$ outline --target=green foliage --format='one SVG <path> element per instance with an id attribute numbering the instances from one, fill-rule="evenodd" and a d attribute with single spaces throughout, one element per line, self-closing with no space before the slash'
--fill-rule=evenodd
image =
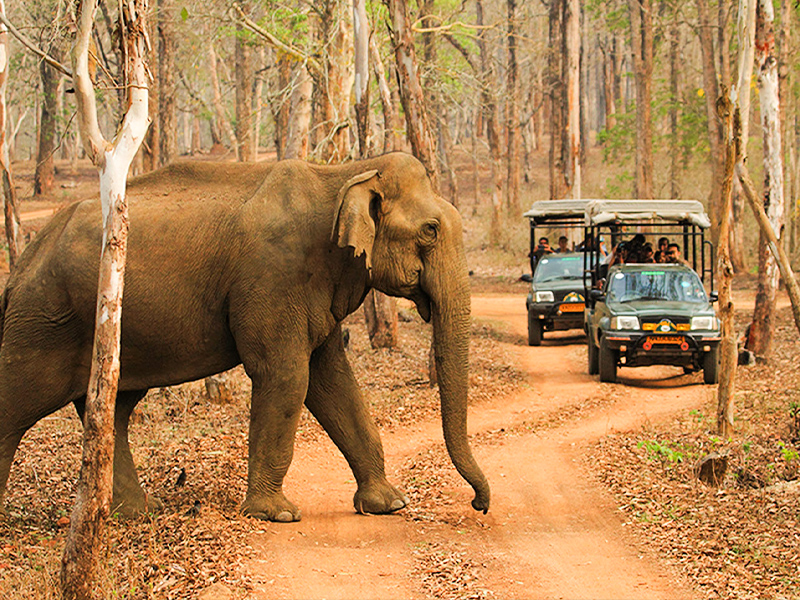
<path id="1" fill-rule="evenodd" d="M 628 162 L 632 157 L 635 150 L 636 128 L 636 115 L 635 108 L 632 104 L 625 113 L 618 112 L 615 116 L 616 123 L 612 128 L 601 130 L 598 134 L 598 140 L 602 146 L 603 162 Z"/>
<path id="2" fill-rule="evenodd" d="M 781 441 L 777 444 L 780 450 L 783 458 L 785 462 L 790 463 L 799 459 L 800 459 L 800 454 L 797 450 L 793 448 L 787 447 L 785 443 Z"/>
<path id="3" fill-rule="evenodd" d="M 680 105 L 678 129 L 679 133 L 679 144 L 682 160 L 686 168 L 694 154 L 706 155 L 710 150 L 708 140 L 707 117 L 704 94 L 701 89 L 686 93 Z"/>
<path id="4" fill-rule="evenodd" d="M 638 442 L 637 447 L 645 449 L 650 460 L 661 462 L 663 466 L 668 463 L 673 464 L 678 464 L 683 462 L 686 456 L 684 452 L 671 447 L 668 443 L 661 443 L 655 440 L 646 440 Z"/>

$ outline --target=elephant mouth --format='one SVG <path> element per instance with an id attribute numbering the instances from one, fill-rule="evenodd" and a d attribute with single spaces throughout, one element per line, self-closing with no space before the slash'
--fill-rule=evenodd
<path id="1" fill-rule="evenodd" d="M 407 297 L 414 302 L 418 312 L 422 319 L 427 323 L 431 321 L 431 302 L 429 296 L 420 289 L 417 289 Z"/>

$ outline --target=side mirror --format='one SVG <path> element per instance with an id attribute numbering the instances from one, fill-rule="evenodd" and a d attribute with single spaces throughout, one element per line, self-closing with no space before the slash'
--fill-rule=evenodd
<path id="1" fill-rule="evenodd" d="M 593 303 L 605 300 L 605 294 L 602 290 L 598 289 L 592 289 L 590 292 L 590 298 Z"/>
<path id="2" fill-rule="evenodd" d="M 533 279 L 532 275 L 524 272 L 520 278 L 520 280 L 527 283 L 532 283 Z"/>
<path id="3" fill-rule="evenodd" d="M 709 295 L 709 300 L 711 303 L 715 303 L 719 300 L 719 296 L 717 291 L 712 291 Z"/>

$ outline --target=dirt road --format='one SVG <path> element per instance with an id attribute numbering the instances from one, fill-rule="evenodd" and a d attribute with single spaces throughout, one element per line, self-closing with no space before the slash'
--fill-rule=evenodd
<path id="1" fill-rule="evenodd" d="M 247 566 L 256 584 L 253 598 L 323 598 L 334 599 L 423 598 L 442 594 L 450 597 L 603 599 L 676 599 L 697 597 L 685 581 L 657 561 L 658 550 L 637 544 L 626 528 L 620 512 L 594 478 L 584 449 L 608 432 L 627 430 L 700 405 L 711 391 L 697 375 L 684 376 L 679 368 L 620 369 L 621 384 L 605 385 L 586 375 L 584 339 L 566 334 L 548 334 L 543 347 L 531 348 L 524 344 L 526 324 L 522 297 L 494 295 L 473 298 L 473 314 L 476 318 L 507 323 L 518 342 L 510 346 L 521 368 L 530 373 L 530 386 L 514 398 L 500 398 L 470 409 L 470 432 L 479 436 L 472 446 L 492 485 L 492 508 L 486 516 L 470 509 L 471 492 L 466 484 L 446 490 L 447 519 L 415 520 L 401 514 L 381 518 L 354 515 L 351 500 L 355 485 L 346 464 L 332 444 L 298 445 L 286 485 L 287 493 L 301 505 L 304 520 L 295 524 L 266 524 L 251 540 L 258 556 Z M 409 458 L 442 443 L 439 423 L 427 423 L 383 436 L 390 479 L 398 483 Z"/>

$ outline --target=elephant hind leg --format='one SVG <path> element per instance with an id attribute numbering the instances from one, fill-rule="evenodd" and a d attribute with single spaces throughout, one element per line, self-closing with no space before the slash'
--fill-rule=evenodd
<path id="1" fill-rule="evenodd" d="M 6 486 L 15 454 L 18 446 L 26 430 L 12 430 L 8 431 L 0 430 L 0 518 L 4 513 L 4 499 Z"/>
<path id="2" fill-rule="evenodd" d="M 160 510 L 164 504 L 156 497 L 148 496 L 140 484 L 129 445 L 128 435 L 129 421 L 131 415 L 138 402 L 146 395 L 147 390 L 118 392 L 116 403 L 115 416 L 115 441 L 113 473 L 113 495 L 111 507 L 111 512 L 126 518 L 132 518 L 142 514 Z M 75 401 L 75 405 L 82 420 L 85 409 L 85 397 Z"/>

